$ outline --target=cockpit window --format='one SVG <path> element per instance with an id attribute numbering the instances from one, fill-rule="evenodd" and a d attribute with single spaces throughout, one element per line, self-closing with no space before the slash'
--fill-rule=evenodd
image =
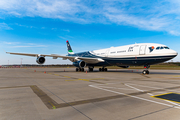
<path id="1" fill-rule="evenodd" d="M 159 50 L 160 48 L 161 47 L 157 47 L 156 50 Z"/>
<path id="2" fill-rule="evenodd" d="M 165 46 L 166 47 L 161 46 L 159 47 L 157 47 L 156 50 L 165 49 L 169 49 L 169 47 Z"/>
<path id="3" fill-rule="evenodd" d="M 169 47 L 165 46 L 164 49 L 169 49 Z"/>

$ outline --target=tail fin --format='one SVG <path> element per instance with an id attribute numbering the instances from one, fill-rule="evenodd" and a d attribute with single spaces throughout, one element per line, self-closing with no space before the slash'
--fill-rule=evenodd
<path id="1" fill-rule="evenodd" d="M 67 44 L 68 54 L 74 54 L 74 53 L 70 45 L 68 39 L 66 42 Z"/>

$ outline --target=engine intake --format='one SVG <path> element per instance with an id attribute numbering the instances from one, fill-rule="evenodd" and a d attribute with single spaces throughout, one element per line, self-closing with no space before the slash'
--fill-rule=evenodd
<path id="1" fill-rule="evenodd" d="M 45 62 L 45 58 L 41 56 L 37 58 L 36 61 L 38 64 L 44 64 Z"/>
<path id="2" fill-rule="evenodd" d="M 85 62 L 81 60 L 79 61 L 73 62 L 73 65 L 77 67 L 83 68 L 86 67 L 86 62 Z"/>

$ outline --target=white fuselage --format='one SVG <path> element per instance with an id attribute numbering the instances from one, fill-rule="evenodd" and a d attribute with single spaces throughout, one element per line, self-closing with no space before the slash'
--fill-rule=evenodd
<path id="1" fill-rule="evenodd" d="M 165 45 L 152 43 L 144 43 L 140 44 L 135 44 L 123 46 L 107 48 L 108 49 L 103 49 L 91 51 L 89 51 L 91 54 L 101 57 L 119 58 L 136 57 L 140 57 L 144 56 L 142 57 L 159 56 L 166 56 L 177 55 L 177 52 L 171 49 L 167 49 L 169 48 Z M 160 47 L 160 49 L 158 49 L 156 48 Z M 151 51 L 150 48 L 153 48 Z"/>

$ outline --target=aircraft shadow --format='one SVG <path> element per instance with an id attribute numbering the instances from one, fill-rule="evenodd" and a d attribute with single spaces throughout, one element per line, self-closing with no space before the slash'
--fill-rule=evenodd
<path id="1" fill-rule="evenodd" d="M 143 70 L 137 70 L 131 69 L 133 70 L 115 70 L 101 71 L 95 70 L 92 72 L 87 71 L 89 73 L 108 73 L 106 72 L 111 73 L 134 73 L 138 74 L 136 73 L 141 74 Z M 180 73 L 166 72 L 157 72 L 149 70 L 150 72 L 150 74 L 163 74 L 166 75 L 164 74 L 169 75 L 180 75 Z M 77 71 L 49 71 L 47 72 L 61 73 L 66 72 L 70 73 L 73 72 L 73 73 Z M 85 73 L 86 71 L 86 70 L 84 71 Z"/>

